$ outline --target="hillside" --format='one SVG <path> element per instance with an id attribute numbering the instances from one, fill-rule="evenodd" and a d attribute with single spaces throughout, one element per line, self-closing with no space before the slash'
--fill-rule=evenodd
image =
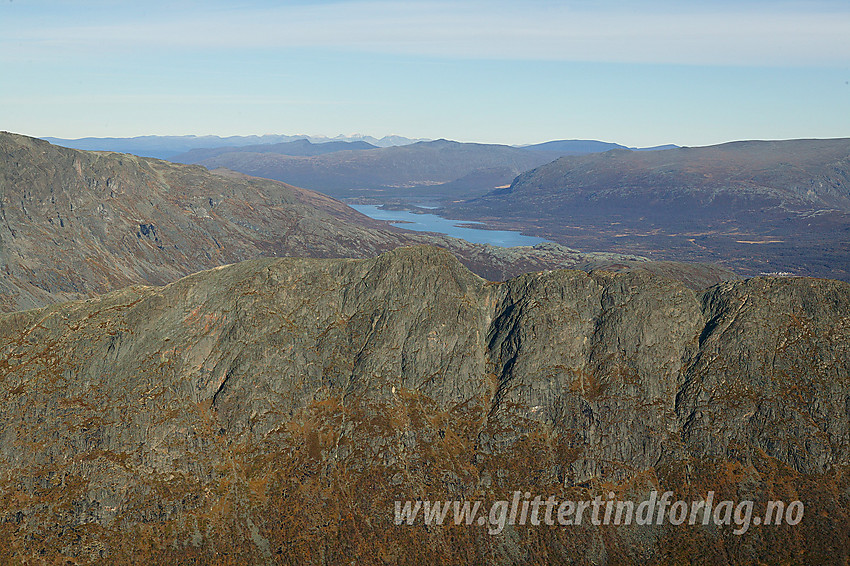
<path id="1" fill-rule="evenodd" d="M 487 283 L 439 248 L 401 248 L 370 260 L 262 259 L 201 272 L 164 287 L 133 287 L 97 298 L 0 316 L 0 460 L 4 471 L 0 486 L 0 554 L 13 563 L 204 564 L 682 564 L 696 557 L 704 564 L 846 564 L 850 553 L 850 409 L 850 284 L 830 280 L 767 278 L 728 282 L 699 293 L 665 277 L 634 271 L 621 274 L 562 271 L 528 274 L 504 283 Z M 754 501 L 754 516 L 763 514 L 767 500 L 802 501 L 806 512 L 799 525 L 752 525 L 744 534 L 732 534 L 737 525 L 697 525 L 597 526 L 587 515 L 581 526 L 509 525 L 496 535 L 480 525 L 394 525 L 395 500 L 509 500 L 515 491 L 583 502 L 614 493 L 618 500 L 645 501 L 652 490 L 673 492 L 674 500 L 701 501 L 712 490 L 719 500 Z"/>
<path id="2" fill-rule="evenodd" d="M 672 260 L 720 262 L 745 274 L 780 271 L 804 275 L 850 279 L 850 139 L 739 142 L 707 147 L 645 152 L 618 150 L 586 156 L 565 157 L 517 177 L 511 186 L 467 202 L 447 204 L 442 213 L 452 218 L 487 220 L 547 237 L 565 245 L 644 255 Z"/>
<path id="3" fill-rule="evenodd" d="M 212 174 L 202 167 L 181 165 L 124 154 L 84 152 L 57 147 L 42 141 L 10 134 L 1 134 L 0 139 L 0 256 L 2 267 L 2 310 L 45 304 L 59 299 L 86 296 L 140 283 L 163 284 L 197 271 L 262 256 L 368 257 L 410 241 L 326 196 L 270 181 Z"/>

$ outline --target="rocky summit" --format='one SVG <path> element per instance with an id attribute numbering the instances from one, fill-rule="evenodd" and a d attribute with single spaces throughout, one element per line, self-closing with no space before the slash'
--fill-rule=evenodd
<path id="1" fill-rule="evenodd" d="M 163 287 L 134 286 L 95 298 L 0 315 L 0 555 L 9 564 L 848 564 L 850 542 L 850 284 L 829 280 L 765 277 L 721 283 L 702 292 L 650 271 L 540 271 L 495 284 L 474 275 L 445 250 L 422 246 L 401 248 L 371 259 L 257 259 L 197 273 Z M 646 501 L 653 491 L 672 491 L 675 499 L 751 500 L 758 514 L 769 500 L 802 501 L 806 511 L 799 524 L 761 525 L 736 535 L 731 524 L 578 525 L 510 524 L 495 535 L 479 524 L 395 524 L 396 500 L 509 500 L 516 491 L 578 502 L 613 493 L 620 500 Z"/>

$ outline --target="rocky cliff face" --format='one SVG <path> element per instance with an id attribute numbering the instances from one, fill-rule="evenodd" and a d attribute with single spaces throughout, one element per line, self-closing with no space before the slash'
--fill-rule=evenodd
<path id="1" fill-rule="evenodd" d="M 643 270 L 623 273 L 560 271 L 527 274 L 503 283 L 489 283 L 468 271 L 449 252 L 413 246 L 367 260 L 261 259 L 201 272 L 164 287 L 131 287 L 102 297 L 0 316 L 0 553 L 13 563 L 394 564 L 564 564 L 790 563 L 847 564 L 850 549 L 850 285 L 830 280 L 766 278 L 724 283 L 702 292 Z M 672 490 L 679 499 L 697 499 L 711 490 L 728 499 L 804 501 L 807 515 L 799 525 L 752 528 L 740 537 L 719 526 L 513 526 L 494 536 L 479 526 L 394 525 L 394 500 L 510 499 L 513 490 L 583 500 L 610 492 L 640 501 L 651 489 Z"/>

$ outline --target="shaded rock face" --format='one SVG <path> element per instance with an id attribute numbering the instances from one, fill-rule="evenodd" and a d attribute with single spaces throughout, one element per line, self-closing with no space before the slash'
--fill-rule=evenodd
<path id="1" fill-rule="evenodd" d="M 579 272 L 562 271 L 550 274 L 534 274 L 510 281 L 490 336 L 490 356 L 502 378 L 498 401 L 532 408 L 536 418 L 553 424 L 584 446 L 596 448 L 575 460 L 559 475 L 580 482 L 596 477 L 621 479 L 629 474 L 629 468 L 648 469 L 664 457 L 680 452 L 676 439 L 679 433 L 674 404 L 685 366 L 694 355 L 704 321 L 697 297 L 679 284 L 647 274 L 621 277 L 600 274 L 590 278 Z"/>
<path id="2" fill-rule="evenodd" d="M 697 556 L 706 564 L 779 563 L 845 564 L 850 554 L 850 284 L 826 280 L 765 278 L 725 283 L 698 294 L 674 280 L 642 271 L 621 273 L 566 271 L 527 274 L 503 283 L 487 283 L 440 249 L 413 246 L 367 260 L 259 259 L 195 274 L 164 287 L 132 287 L 97 298 L 0 316 L 0 432 L 0 553 L 16 563 L 331 564 L 552 564 L 676 564 Z M 394 525 L 395 500 L 510 499 L 514 490 L 583 501 L 611 491 L 639 502 L 653 489 L 674 491 L 678 499 L 698 499 L 712 489 L 722 499 L 803 500 L 807 512 L 801 524 L 755 528 L 738 537 L 725 526 L 513 526 L 494 536 L 478 525 Z"/>

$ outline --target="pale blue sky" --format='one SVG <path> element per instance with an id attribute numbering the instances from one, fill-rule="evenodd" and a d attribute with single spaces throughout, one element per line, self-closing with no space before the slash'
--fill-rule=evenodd
<path id="1" fill-rule="evenodd" d="M 599 0 L 496 2 L 471 1 L 175 2 L 50 1 L 0 0 L 0 128 L 30 135 L 66 137 L 203 134 L 240 135 L 269 133 L 327 135 L 359 133 L 517 144 L 569 138 L 589 138 L 642 146 L 669 143 L 701 145 L 732 140 L 850 136 L 850 1 L 791 2 L 751 0 L 705 2 L 661 0 L 642 2 Z"/>

